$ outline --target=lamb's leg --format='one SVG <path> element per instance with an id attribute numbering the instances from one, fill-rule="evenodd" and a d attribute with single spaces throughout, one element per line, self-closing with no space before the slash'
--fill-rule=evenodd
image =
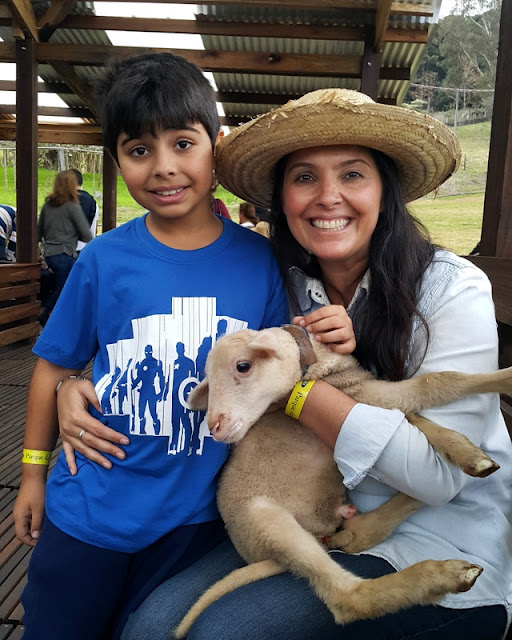
<path id="1" fill-rule="evenodd" d="M 344 522 L 342 530 L 327 539 L 327 546 L 331 549 L 340 549 L 348 553 L 356 553 L 364 551 L 374 546 L 389 537 L 396 527 L 404 521 L 414 512 L 424 504 L 420 501 L 402 493 L 397 493 L 385 503 L 371 512 L 359 514 Z"/>
<path id="2" fill-rule="evenodd" d="M 422 416 L 414 414 L 407 416 L 410 422 L 416 426 L 427 438 L 431 445 L 445 458 L 460 468 L 469 475 L 482 478 L 487 476 L 499 469 L 499 465 L 495 462 L 484 452 L 461 433 L 442 427 Z"/>
<path id="3" fill-rule="evenodd" d="M 437 602 L 447 593 L 465 591 L 471 588 L 481 571 L 480 567 L 459 560 L 439 561 L 425 561 L 400 572 L 374 580 L 364 580 L 347 571 L 334 562 L 311 535 L 300 526 L 291 513 L 269 499 L 256 498 L 252 521 L 250 533 L 261 541 L 260 553 L 276 560 L 297 575 L 307 579 L 317 595 L 330 609 L 339 624 L 365 618 L 376 617 L 416 604 L 428 604 Z"/>
<path id="4" fill-rule="evenodd" d="M 401 410 L 405 413 L 416 413 L 424 409 L 440 406 L 472 394 L 492 392 L 512 394 L 512 367 L 494 372 L 483 374 L 467 374 L 459 372 L 444 371 L 425 374 L 405 380 L 394 382 L 372 379 L 366 379 L 355 393 L 348 392 L 358 401 L 385 408 L 396 408 Z"/>

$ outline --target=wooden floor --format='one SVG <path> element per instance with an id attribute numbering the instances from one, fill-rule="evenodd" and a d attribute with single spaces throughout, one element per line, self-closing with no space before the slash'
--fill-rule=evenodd
<path id="1" fill-rule="evenodd" d="M 20 596 L 25 584 L 27 567 L 32 549 L 15 539 L 12 509 L 20 484 L 20 474 L 26 400 L 30 379 L 36 359 L 29 345 L 19 343 L 0 348 L 0 624 L 0 639 L 18 640 L 23 634 L 23 611 L 20 602 Z"/>

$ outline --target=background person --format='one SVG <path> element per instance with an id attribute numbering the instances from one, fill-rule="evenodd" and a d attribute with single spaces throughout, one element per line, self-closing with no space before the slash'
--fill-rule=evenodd
<path id="1" fill-rule="evenodd" d="M 92 238 L 96 238 L 97 229 L 97 225 L 99 214 L 99 208 L 93 196 L 86 191 L 82 189 L 83 181 L 82 173 L 77 169 L 72 169 L 75 175 L 78 185 L 78 195 L 79 203 L 85 216 L 89 223 Z M 80 240 L 77 243 L 77 251 L 78 253 L 84 248 L 85 243 Z"/>
<path id="2" fill-rule="evenodd" d="M 58 173 L 56 177 L 53 190 L 46 198 L 39 217 L 37 229 L 38 233 L 38 241 L 43 243 L 43 256 L 48 266 L 54 274 L 55 286 L 42 308 L 38 319 L 44 326 L 58 299 L 77 257 L 77 241 L 89 242 L 92 238 L 89 224 L 78 202 L 78 184 L 73 170 L 65 170 Z"/>
<path id="3" fill-rule="evenodd" d="M 259 220 L 255 213 L 255 209 L 254 205 L 248 202 L 242 202 L 239 206 L 239 222 L 240 226 L 252 229 L 258 224 Z"/>
<path id="4" fill-rule="evenodd" d="M 0 205 L 0 262 L 16 262 L 16 209 L 8 205 Z"/>

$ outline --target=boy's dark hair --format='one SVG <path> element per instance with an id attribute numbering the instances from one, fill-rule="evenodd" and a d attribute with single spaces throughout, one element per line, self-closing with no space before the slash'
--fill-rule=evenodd
<path id="1" fill-rule="evenodd" d="M 77 182 L 79 187 L 81 187 L 83 184 L 83 180 L 82 173 L 77 169 L 74 168 L 70 170 L 72 170 L 76 177 Z"/>
<path id="2" fill-rule="evenodd" d="M 169 53 L 156 53 L 139 55 L 131 58 L 111 61 L 105 67 L 101 78 L 96 84 L 96 97 L 105 147 L 117 161 L 117 142 L 120 134 L 125 133 L 135 139 L 145 133 L 156 135 L 157 129 L 183 129 L 197 122 L 204 126 L 214 147 L 220 127 L 214 90 L 199 68 L 185 59 Z"/>
<path id="3" fill-rule="evenodd" d="M 404 374 L 413 327 L 413 317 L 417 318 L 424 329 L 427 346 L 429 339 L 429 329 L 418 308 L 419 289 L 424 272 L 433 259 L 435 249 L 424 226 L 410 213 L 405 205 L 395 164 L 392 159 L 379 151 L 371 150 L 384 188 L 383 207 L 371 239 L 368 264 L 371 274 L 371 284 L 364 310 L 353 318 L 357 347 L 353 354 L 365 368 L 374 370 L 378 376 L 400 381 Z M 287 155 L 276 164 L 271 214 L 271 237 L 275 252 L 282 271 L 294 312 L 300 313 L 290 280 L 289 267 L 297 266 L 310 276 L 321 279 L 321 271 L 316 257 L 308 253 L 295 239 L 291 233 L 280 202 Z M 417 368 L 422 362 L 410 363 Z"/>

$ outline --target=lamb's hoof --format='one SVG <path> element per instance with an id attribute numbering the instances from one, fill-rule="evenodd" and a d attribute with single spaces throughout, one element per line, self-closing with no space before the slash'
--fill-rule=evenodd
<path id="1" fill-rule="evenodd" d="M 500 467 L 498 464 L 489 458 L 483 459 L 476 463 L 471 469 L 472 470 L 467 473 L 475 477 L 484 478 L 490 475 L 499 469 Z"/>
<path id="2" fill-rule="evenodd" d="M 483 570 L 481 566 L 463 561 L 453 560 L 455 561 L 446 561 L 452 563 L 456 563 L 455 570 L 456 568 L 456 587 L 454 592 L 465 592 L 470 590 Z"/>
<path id="3" fill-rule="evenodd" d="M 344 550 L 353 541 L 354 535 L 351 531 L 345 530 L 342 529 L 333 535 L 325 539 L 325 543 L 328 549 L 335 550 Z"/>

